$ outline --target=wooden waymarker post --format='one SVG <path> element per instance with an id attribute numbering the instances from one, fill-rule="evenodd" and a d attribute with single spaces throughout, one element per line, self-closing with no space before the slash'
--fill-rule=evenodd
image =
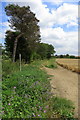
<path id="1" fill-rule="evenodd" d="M 20 72 L 21 70 L 21 54 L 19 54 L 20 66 Z"/>

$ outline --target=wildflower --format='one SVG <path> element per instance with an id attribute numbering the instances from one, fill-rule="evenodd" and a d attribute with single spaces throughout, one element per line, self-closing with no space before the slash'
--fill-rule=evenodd
<path id="1" fill-rule="evenodd" d="M 33 112 L 33 116 L 36 117 L 36 116 Z"/>
<path id="2" fill-rule="evenodd" d="M 15 85 L 14 88 L 15 89 L 16 89 Z"/>
<path id="3" fill-rule="evenodd" d="M 4 111 L 1 112 L 4 113 Z"/>
<path id="4" fill-rule="evenodd" d="M 10 103 L 7 105 L 12 105 Z"/>
<path id="5" fill-rule="evenodd" d="M 39 113 L 38 116 L 40 116 Z"/>
<path id="6" fill-rule="evenodd" d="M 44 108 L 48 108 L 49 106 L 48 105 Z"/>
<path id="7" fill-rule="evenodd" d="M 36 115 L 32 115 L 35 117 L 36 117 Z"/>
<path id="8" fill-rule="evenodd" d="M 39 110 L 42 110 L 42 107 L 40 107 Z"/>
<path id="9" fill-rule="evenodd" d="M 40 82 L 37 81 L 33 84 L 36 85 Z"/>
<path id="10" fill-rule="evenodd" d="M 33 116 L 36 117 L 36 116 L 33 112 Z"/>
<path id="11" fill-rule="evenodd" d="M 44 110 L 44 113 L 46 113 L 46 110 Z"/>

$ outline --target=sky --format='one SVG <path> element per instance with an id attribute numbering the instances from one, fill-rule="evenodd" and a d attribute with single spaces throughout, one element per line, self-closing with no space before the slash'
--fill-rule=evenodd
<path id="1" fill-rule="evenodd" d="M 0 6 L 0 40 L 2 44 L 4 44 L 5 34 L 6 31 L 10 29 L 8 21 L 8 17 L 7 17 L 5 12 L 4 10 L 5 6 L 11 3 L 13 3 L 17 4 L 21 6 L 30 6 L 31 11 L 35 13 L 37 18 L 38 19 L 40 20 L 39 24 L 40 28 L 41 38 L 41 42 L 52 44 L 54 47 L 57 55 L 58 54 L 63 54 L 78 55 L 78 0 L 19 0 L 19 3 L 18 0 L 2 0 Z"/>

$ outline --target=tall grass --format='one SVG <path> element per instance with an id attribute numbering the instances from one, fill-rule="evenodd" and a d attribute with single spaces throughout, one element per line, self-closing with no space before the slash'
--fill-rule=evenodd
<path id="1" fill-rule="evenodd" d="M 5 76 L 6 78 L 6 76 L 11 74 L 12 73 L 19 71 L 19 62 L 13 63 L 12 62 L 10 59 L 8 60 L 3 60 L 2 63 L 3 76 L 4 77 Z"/>

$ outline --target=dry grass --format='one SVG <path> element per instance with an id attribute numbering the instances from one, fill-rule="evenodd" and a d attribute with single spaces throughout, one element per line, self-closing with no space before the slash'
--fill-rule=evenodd
<path id="1" fill-rule="evenodd" d="M 63 58 L 61 59 L 56 59 L 56 62 L 61 66 L 68 69 L 69 70 L 74 71 L 72 72 L 76 72 L 80 74 L 80 65 L 79 67 L 80 63 L 80 59 L 67 59 Z"/>

